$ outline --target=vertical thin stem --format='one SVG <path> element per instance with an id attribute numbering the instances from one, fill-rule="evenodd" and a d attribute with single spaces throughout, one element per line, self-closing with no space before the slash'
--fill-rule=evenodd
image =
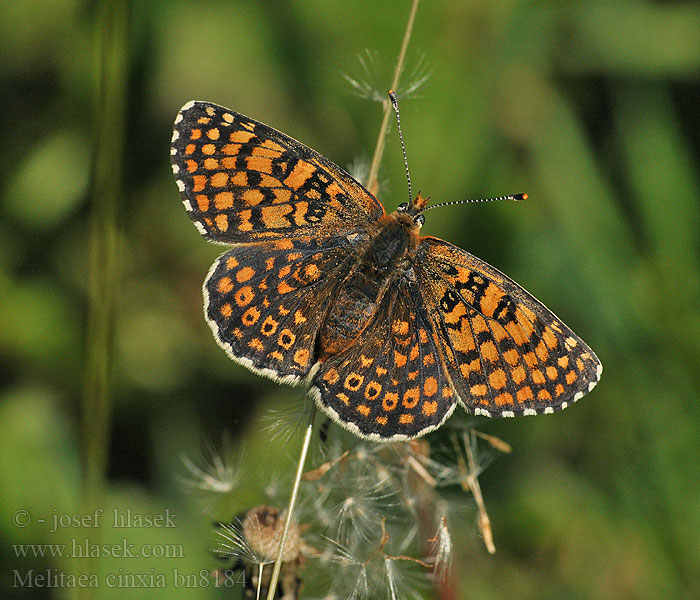
<path id="1" fill-rule="evenodd" d="M 381 163 L 391 110 L 391 105 L 388 100 L 384 100 L 384 110 L 380 130 L 376 144 L 367 180 L 367 187 L 372 193 L 376 193 L 378 172 Z M 391 84 L 390 89 L 397 90 L 399 81 L 403 68 L 406 54 L 412 31 L 419 2 L 419 0 L 413 0 L 401 47 L 395 68 Z"/>
<path id="2" fill-rule="evenodd" d="M 287 509 L 287 513 L 283 531 L 275 563 L 268 590 L 267 600 L 274 600 L 275 596 L 275 592 L 281 568 L 284 549 L 296 502 L 298 496 L 298 492 L 311 439 L 313 430 L 313 424 L 316 407 L 315 402 L 312 401 L 308 424 L 302 445 L 293 487 Z"/>
<path id="3" fill-rule="evenodd" d="M 121 192 L 120 188 L 124 139 L 124 120 L 128 64 L 129 0 L 109 0 L 96 5 L 96 40 L 97 58 L 93 122 L 94 122 L 90 189 L 91 216 L 88 277 L 89 281 L 89 300 L 86 329 L 86 347 L 84 383 L 82 405 L 82 500 L 85 512 L 91 511 L 101 500 L 106 468 L 111 406 L 111 367 L 117 273 L 117 207 Z M 93 594 L 86 588 L 76 590 L 76 595 L 86 598 Z M 96 567 L 94 558 L 81 572 L 95 572 Z"/>
<path id="4" fill-rule="evenodd" d="M 260 563 L 259 568 L 258 577 L 258 581 L 256 593 L 256 600 L 260 600 L 263 580 L 264 563 Z"/>

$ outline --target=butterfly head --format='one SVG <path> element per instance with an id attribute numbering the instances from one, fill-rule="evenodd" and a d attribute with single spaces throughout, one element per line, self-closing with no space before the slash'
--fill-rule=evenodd
<path id="1" fill-rule="evenodd" d="M 401 215 L 400 220 L 405 221 L 420 229 L 425 222 L 425 218 L 422 213 L 425 209 L 430 198 L 423 198 L 420 192 L 410 203 L 403 203 L 398 206 L 396 212 Z"/>

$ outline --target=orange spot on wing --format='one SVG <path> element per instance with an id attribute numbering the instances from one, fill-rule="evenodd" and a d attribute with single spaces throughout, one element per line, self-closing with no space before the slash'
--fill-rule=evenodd
<path id="1" fill-rule="evenodd" d="M 261 144 L 261 146 L 281 153 L 285 151 L 285 148 L 273 141 L 269 139 L 265 139 Z"/>
<path id="2" fill-rule="evenodd" d="M 401 367 L 405 366 L 407 362 L 407 356 L 399 353 L 400 352 L 394 351 L 395 363 L 396 366 L 400 368 Z"/>
<path id="3" fill-rule="evenodd" d="M 296 288 L 290 286 L 286 281 L 282 281 L 277 287 L 277 289 L 278 293 L 282 294 L 286 294 L 290 292 L 292 292 L 296 290 Z"/>
<path id="4" fill-rule="evenodd" d="M 437 401 L 424 401 L 422 407 L 422 411 L 425 416 L 429 417 L 436 413 L 438 405 Z"/>
<path id="5" fill-rule="evenodd" d="M 414 408 L 417 404 L 420 398 L 420 389 L 416 387 L 408 389 L 404 392 L 403 397 L 402 403 L 404 407 L 410 409 Z"/>
<path id="6" fill-rule="evenodd" d="M 543 340 L 549 349 L 552 349 L 556 347 L 558 343 L 558 340 L 549 327 L 546 327 L 542 335 Z"/>
<path id="7" fill-rule="evenodd" d="M 498 389 L 505 387 L 507 380 L 505 372 L 501 369 L 497 369 L 489 375 L 489 382 L 493 388 Z"/>
<path id="8" fill-rule="evenodd" d="M 239 154 L 240 150 L 240 144 L 227 144 L 222 147 L 222 152 L 229 156 L 234 156 Z M 230 163 L 223 163 L 225 166 L 229 164 L 232 165 L 226 167 L 231 169 L 235 168 L 236 162 L 236 158 L 232 158 Z"/>
<path id="9" fill-rule="evenodd" d="M 241 210 L 238 214 L 240 221 L 240 225 L 239 223 L 238 229 L 243 232 L 252 230 L 253 226 L 250 220 L 252 213 L 250 210 Z"/>
<path id="10" fill-rule="evenodd" d="M 306 182 L 316 169 L 313 165 L 305 161 L 299 160 L 292 171 L 284 181 L 284 184 L 294 189 L 298 189 L 300 187 Z"/>
<path id="11" fill-rule="evenodd" d="M 512 395 L 509 393 L 502 393 L 495 397 L 494 400 L 497 406 L 501 406 L 507 404 L 512 404 L 514 403 Z"/>
<path id="12" fill-rule="evenodd" d="M 272 229 L 277 228 L 289 227 L 291 223 L 285 216 L 293 210 L 291 206 L 287 205 L 274 205 L 272 206 L 264 206 L 261 210 L 261 219 L 265 226 Z"/>
<path id="13" fill-rule="evenodd" d="M 518 363 L 519 359 L 519 354 L 516 349 L 511 349 L 503 352 L 503 357 L 508 364 L 512 366 Z"/>
<path id="14" fill-rule="evenodd" d="M 520 403 L 526 402 L 528 400 L 532 400 L 533 396 L 532 389 L 528 386 L 519 389 L 516 394 L 517 401 Z"/>
<path id="15" fill-rule="evenodd" d="M 492 317 L 500 301 L 504 294 L 498 287 L 493 284 L 489 284 L 482 297 L 480 303 L 481 313 L 488 317 Z"/>
<path id="16" fill-rule="evenodd" d="M 274 198 L 273 203 L 286 203 L 290 201 L 291 197 L 291 191 L 287 189 L 275 189 L 273 192 L 275 197 Z"/>
<path id="17" fill-rule="evenodd" d="M 264 173 L 271 174 L 272 170 L 272 160 L 266 157 L 252 156 L 246 159 L 246 163 L 249 170 L 256 171 Z"/>
<path id="18" fill-rule="evenodd" d="M 471 386 L 470 389 L 470 393 L 475 396 L 480 396 L 478 397 L 485 396 L 487 393 L 487 389 L 486 385 L 482 384 L 476 384 L 478 385 Z"/>
<path id="19" fill-rule="evenodd" d="M 395 409 L 398 404 L 398 394 L 391 392 L 389 392 L 384 395 L 382 402 L 382 406 L 385 411 L 389 412 Z"/>
<path id="20" fill-rule="evenodd" d="M 224 276 L 226 277 L 221 278 L 218 283 L 217 288 L 220 293 L 226 293 L 230 292 L 233 288 L 232 281 L 230 277 Z"/>
<path id="21" fill-rule="evenodd" d="M 524 353 L 523 358 L 527 366 L 531 368 L 537 365 L 539 363 L 538 362 L 537 358 L 533 352 L 529 352 L 525 354 Z"/>
<path id="22" fill-rule="evenodd" d="M 232 177 L 231 175 L 230 181 L 231 185 L 246 187 L 248 186 L 248 180 L 247 173 L 243 171 L 237 171 Z M 226 161 L 232 159 L 223 159 L 222 162 L 223 163 Z"/>
<path id="23" fill-rule="evenodd" d="M 293 359 L 296 363 L 303 367 L 307 366 L 309 360 L 310 352 L 306 349 L 300 349 L 295 352 Z"/>
<path id="24" fill-rule="evenodd" d="M 498 352 L 495 345 L 492 341 L 487 341 L 482 344 L 479 348 L 482 357 L 491 362 L 496 362 L 499 358 Z"/>
<path id="25" fill-rule="evenodd" d="M 426 396 L 430 397 L 434 395 L 437 391 L 438 387 L 437 380 L 431 376 L 426 379 L 423 386 L 423 390 Z"/>
<path id="26" fill-rule="evenodd" d="M 253 350 L 257 350 L 258 352 L 262 352 L 265 348 L 260 340 L 260 338 L 254 338 L 248 342 L 248 346 L 252 348 Z"/>
<path id="27" fill-rule="evenodd" d="M 205 175 L 196 175 L 192 177 L 193 181 L 193 191 L 198 192 L 204 190 L 206 186 L 207 176 Z"/>
<path id="28" fill-rule="evenodd" d="M 246 266 L 239 270 L 236 274 L 236 280 L 241 283 L 247 281 L 253 277 L 255 273 L 254 269 L 248 266 Z"/>
<path id="29" fill-rule="evenodd" d="M 246 205 L 253 206 L 260 204 L 264 199 L 264 195 L 257 189 L 250 189 L 245 191 L 243 195 L 243 199 Z"/>
<path id="30" fill-rule="evenodd" d="M 242 323 L 246 326 L 251 326 L 255 324 L 259 319 L 261 315 L 260 311 L 255 306 L 251 306 L 245 311 L 241 317 Z"/>
<path id="31" fill-rule="evenodd" d="M 414 416 L 409 414 L 401 414 L 399 418 L 399 422 L 402 424 L 409 424 L 413 423 L 414 419 Z"/>
<path id="32" fill-rule="evenodd" d="M 230 208 L 233 206 L 233 194 L 227 191 L 217 193 L 214 199 L 215 206 L 218 210 L 222 210 Z"/>
<path id="33" fill-rule="evenodd" d="M 260 181 L 259 185 L 262 187 L 277 187 L 281 186 L 281 182 L 277 179 L 265 173 L 260 173 Z"/>
<path id="34" fill-rule="evenodd" d="M 220 171 L 211 176 L 210 182 L 213 187 L 223 187 L 227 184 L 228 180 L 228 174 L 224 172 Z M 206 159 L 209 160 L 215 160 L 213 159 Z"/>
<path id="35" fill-rule="evenodd" d="M 256 135 L 252 132 L 239 130 L 239 131 L 232 132 L 229 136 L 229 140 L 240 144 L 249 142 Z"/>
<path id="36" fill-rule="evenodd" d="M 511 376 L 514 382 L 518 384 L 525 380 L 526 376 L 526 372 L 523 366 L 518 366 L 511 371 Z"/>

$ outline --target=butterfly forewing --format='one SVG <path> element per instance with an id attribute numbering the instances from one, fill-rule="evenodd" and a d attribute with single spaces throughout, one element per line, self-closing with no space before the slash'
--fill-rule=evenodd
<path id="1" fill-rule="evenodd" d="M 220 243 L 249 243 L 265 239 L 276 239 L 314 235 L 336 235 L 373 222 L 384 214 L 383 206 L 366 190 L 344 171 L 323 156 L 293 139 L 266 125 L 217 105 L 205 102 L 190 102 L 181 109 L 176 120 L 171 151 L 171 161 L 185 207 L 198 230 L 209 240 Z"/>
<path id="2" fill-rule="evenodd" d="M 517 284 L 496 269 L 463 250 L 436 238 L 422 238 L 415 260 L 418 283 L 441 344 L 446 368 L 458 397 L 470 412 L 490 416 L 513 416 L 519 414 L 536 414 L 564 408 L 592 389 L 599 379 L 602 369 L 601 363 L 591 349 L 541 303 Z"/>

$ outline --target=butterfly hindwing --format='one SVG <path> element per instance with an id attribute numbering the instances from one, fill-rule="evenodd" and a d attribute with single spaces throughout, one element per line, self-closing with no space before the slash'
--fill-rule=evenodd
<path id="1" fill-rule="evenodd" d="M 228 244 L 313 235 L 336 235 L 375 221 L 385 213 L 382 205 L 362 186 L 343 170 L 318 153 L 275 129 L 223 107 L 207 102 L 190 102 L 181 109 L 175 122 L 171 152 L 172 165 L 185 208 L 199 231 L 210 241 Z"/>
<path id="2" fill-rule="evenodd" d="M 204 284 L 205 315 L 218 342 L 231 358 L 252 370 L 276 380 L 294 384 L 304 378 L 315 363 L 315 346 L 317 334 L 343 272 L 349 268 L 347 264 L 347 251 L 342 245 L 343 239 L 332 238 L 322 241 L 306 238 L 295 238 L 234 247 L 220 256 L 213 265 Z"/>
<path id="3" fill-rule="evenodd" d="M 432 318 L 454 389 L 469 412 L 490 416 L 509 416 L 552 412 L 564 408 L 581 397 L 595 386 L 602 371 L 601 363 L 591 349 L 541 303 L 521 287 L 496 269 L 463 250 L 435 237 L 422 238 L 415 260 L 418 284 Z"/>
<path id="4" fill-rule="evenodd" d="M 427 315 L 422 307 L 422 300 L 414 284 L 404 280 L 385 294 L 369 324 L 359 338 L 346 350 L 330 357 L 321 363 L 311 382 L 311 391 L 324 411 L 342 426 L 365 438 L 380 441 L 409 439 L 437 428 L 452 412 L 456 404 L 456 398 L 441 365 L 440 351 L 435 341 Z"/>

